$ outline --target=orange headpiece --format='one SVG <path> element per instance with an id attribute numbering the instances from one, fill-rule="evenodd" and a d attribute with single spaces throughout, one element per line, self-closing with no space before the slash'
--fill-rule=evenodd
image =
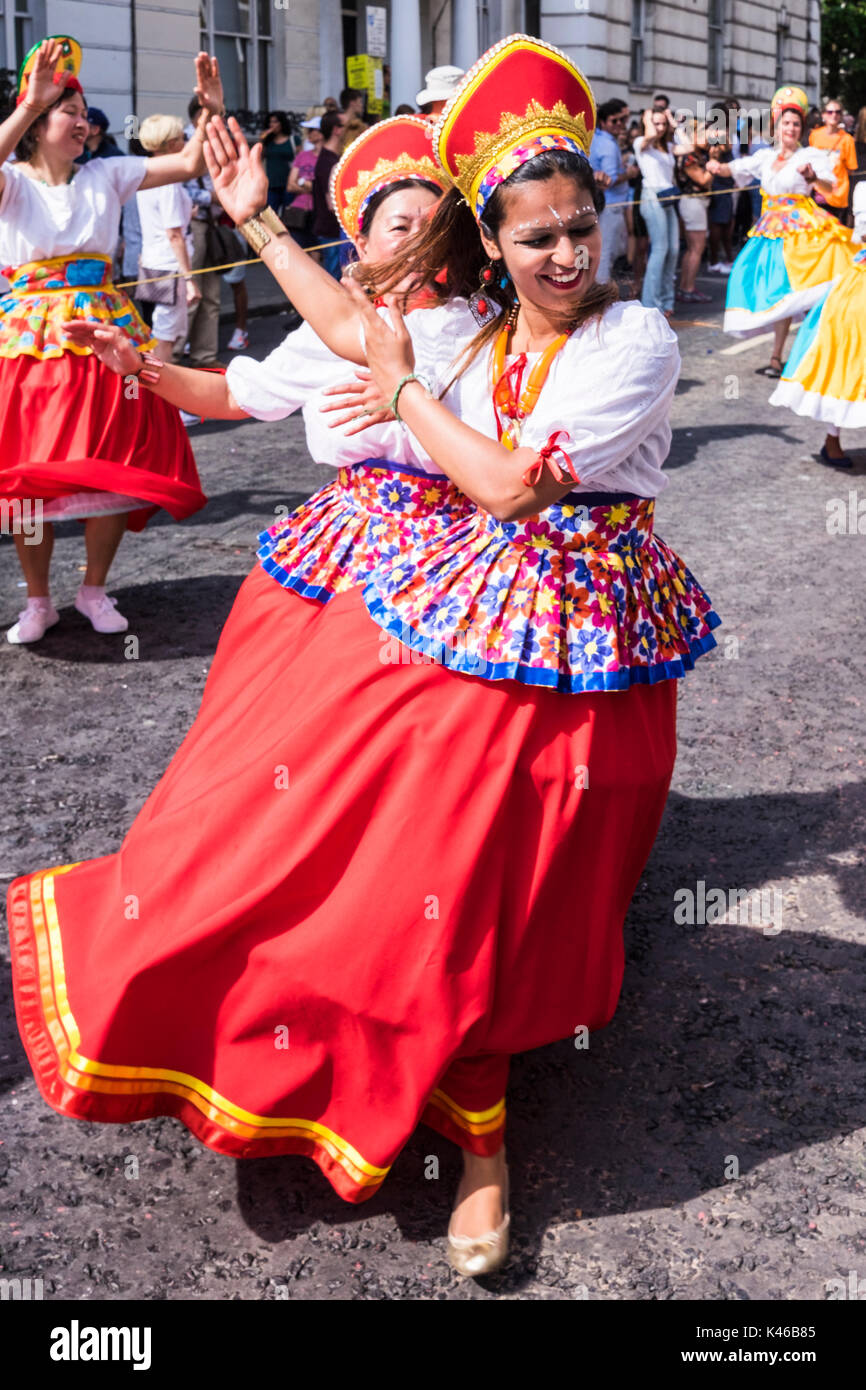
<path id="1" fill-rule="evenodd" d="M 332 171 L 330 189 L 338 220 L 350 239 L 355 241 L 360 231 L 366 207 L 374 195 L 391 183 L 409 178 L 419 178 L 431 183 L 444 192 L 449 182 L 436 163 L 429 122 L 420 117 L 404 115 L 380 121 L 351 143 Z"/>
<path id="2" fill-rule="evenodd" d="M 83 90 L 77 75 L 80 70 L 82 58 L 82 50 L 80 44 L 74 39 L 65 35 L 52 35 L 47 37 L 61 44 L 61 56 L 55 68 L 55 81 L 58 95 L 69 87 L 83 94 Z M 26 97 L 30 76 L 38 51 L 45 40 L 41 40 L 30 48 L 19 68 L 16 105 L 21 103 Z"/>
<path id="3" fill-rule="evenodd" d="M 456 184 L 479 220 L 492 191 L 526 161 L 548 149 L 568 149 L 588 157 L 596 116 L 594 97 L 586 80 L 565 54 L 538 39 L 517 33 L 495 44 L 469 71 L 439 117 L 433 134 L 439 160 Z"/>
<path id="4" fill-rule="evenodd" d="M 775 121 L 786 110 L 796 110 L 804 119 L 809 109 L 809 101 L 805 92 L 797 86 L 783 86 L 776 90 L 771 105 L 771 113 Z"/>

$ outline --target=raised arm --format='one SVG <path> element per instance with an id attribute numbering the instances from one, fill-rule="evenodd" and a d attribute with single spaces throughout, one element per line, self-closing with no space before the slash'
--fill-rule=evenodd
<path id="1" fill-rule="evenodd" d="M 248 238 L 292 304 L 331 350 L 338 356 L 362 365 L 366 365 L 366 356 L 361 343 L 361 321 L 355 304 L 336 280 L 306 254 L 275 215 L 269 211 L 265 222 L 256 223 L 270 239 L 261 247 Z M 216 116 L 208 127 L 205 157 L 215 191 L 222 205 L 244 234 L 244 223 L 256 217 L 267 204 L 268 184 L 261 143 L 251 149 L 233 117 L 227 125 Z"/>
<path id="2" fill-rule="evenodd" d="M 53 40 L 45 40 L 36 55 L 28 84 L 26 97 L 0 125 L 0 166 L 7 161 L 26 131 L 56 100 L 66 74 L 55 71 L 62 54 L 60 42 Z M 5 177 L 0 171 L 0 196 L 5 186 Z"/>
<path id="3" fill-rule="evenodd" d="M 195 58 L 196 80 L 195 94 L 202 106 L 192 136 L 179 153 L 153 156 L 149 159 L 147 169 L 140 190 L 196 179 L 206 171 L 203 152 L 206 136 L 206 125 L 215 113 L 224 113 L 223 92 L 217 59 L 201 51 Z"/>

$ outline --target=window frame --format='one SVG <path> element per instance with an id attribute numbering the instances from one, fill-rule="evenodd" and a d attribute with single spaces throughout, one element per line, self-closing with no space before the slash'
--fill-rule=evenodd
<path id="1" fill-rule="evenodd" d="M 632 0 L 632 8 L 630 32 L 630 86 L 640 88 L 646 86 L 646 39 L 647 17 L 646 0 Z"/>
<path id="2" fill-rule="evenodd" d="M 200 0 L 199 7 L 201 43 L 203 49 L 209 53 L 216 52 L 215 39 L 233 39 L 239 51 L 238 63 L 244 67 L 243 84 L 246 88 L 246 105 L 239 108 L 254 114 L 264 114 L 270 103 L 270 95 L 273 84 L 274 56 L 274 30 L 273 17 L 270 13 L 269 33 L 261 31 L 259 25 L 259 0 L 237 0 L 248 9 L 248 30 L 217 28 L 215 21 L 215 0 Z"/>
<path id="3" fill-rule="evenodd" d="M 709 0 L 708 9 L 707 70 L 707 84 L 710 89 L 721 90 L 724 84 L 725 0 Z"/>

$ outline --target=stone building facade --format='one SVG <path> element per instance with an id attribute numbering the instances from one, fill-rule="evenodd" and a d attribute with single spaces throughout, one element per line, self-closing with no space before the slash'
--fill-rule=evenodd
<path id="1" fill-rule="evenodd" d="M 113 132 L 123 133 L 126 116 L 160 111 L 183 114 L 192 89 L 192 55 L 202 46 L 219 56 L 230 106 L 257 112 L 273 107 L 301 111 L 346 86 L 345 57 L 366 51 L 367 10 L 385 11 L 392 105 L 413 101 L 428 67 L 453 62 L 467 68 L 484 48 L 515 29 L 536 34 L 565 50 L 585 70 L 599 101 L 618 94 L 638 110 L 654 92 L 665 91 L 674 106 L 694 107 L 698 101 L 733 94 L 746 106 L 764 105 L 781 81 L 803 86 L 812 101 L 820 101 L 820 0 L 785 0 L 782 5 L 756 0 L 381 0 L 373 8 L 361 0 L 0 0 L 0 67 L 16 67 L 24 50 L 43 34 L 70 32 L 82 41 L 85 53 L 82 77 L 89 100 L 108 111 Z"/>

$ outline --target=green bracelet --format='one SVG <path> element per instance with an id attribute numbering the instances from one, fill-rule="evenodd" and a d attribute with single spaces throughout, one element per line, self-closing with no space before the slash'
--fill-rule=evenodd
<path id="1" fill-rule="evenodd" d="M 390 403 L 389 408 L 397 420 L 401 423 L 403 422 L 398 410 L 398 403 L 401 392 L 406 385 L 413 381 L 418 381 L 424 388 L 427 394 L 431 399 L 433 394 L 432 389 L 426 379 L 414 372 L 404 376 L 398 383 Z"/>

